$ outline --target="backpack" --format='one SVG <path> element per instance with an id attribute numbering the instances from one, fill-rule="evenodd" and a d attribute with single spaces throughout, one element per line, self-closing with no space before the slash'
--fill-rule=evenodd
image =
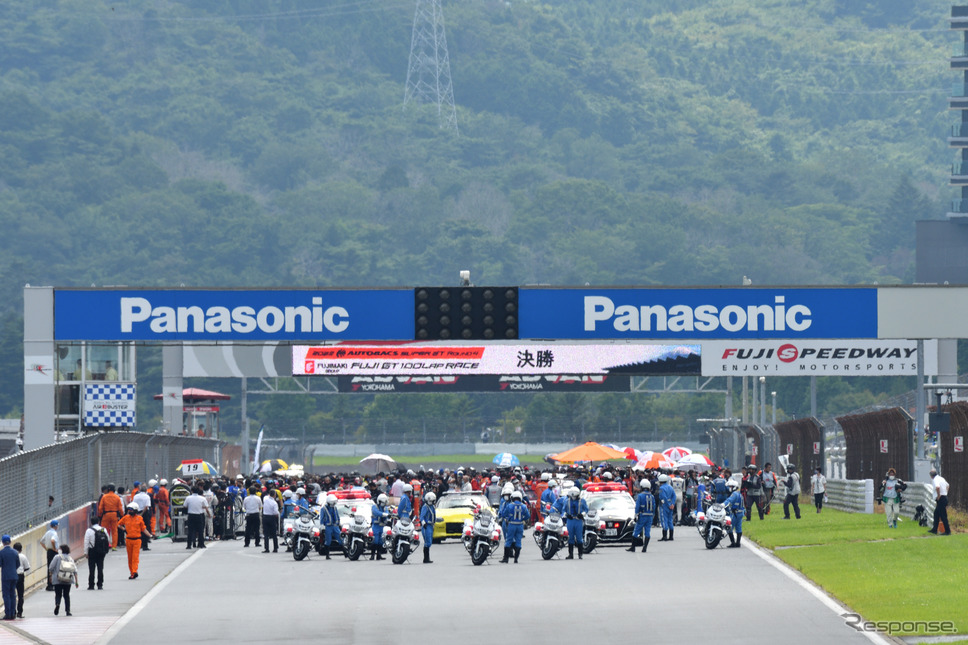
<path id="1" fill-rule="evenodd" d="M 94 529 L 94 539 L 93 552 L 100 556 L 106 555 L 110 550 L 110 542 L 106 530 L 102 528 L 102 529 Z"/>
<path id="2" fill-rule="evenodd" d="M 74 581 L 77 570 L 75 562 L 68 556 L 62 554 L 58 570 L 56 575 L 58 583 L 70 583 Z"/>

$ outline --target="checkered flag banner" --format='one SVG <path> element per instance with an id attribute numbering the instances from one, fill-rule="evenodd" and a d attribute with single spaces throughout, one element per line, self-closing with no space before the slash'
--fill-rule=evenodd
<path id="1" fill-rule="evenodd" d="M 99 427 L 133 427 L 135 423 L 136 397 L 136 386 L 132 383 L 101 383 L 86 385 L 84 399 L 84 422 L 86 426 Z"/>

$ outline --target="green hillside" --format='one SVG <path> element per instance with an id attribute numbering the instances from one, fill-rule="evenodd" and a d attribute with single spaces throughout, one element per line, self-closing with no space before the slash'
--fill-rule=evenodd
<path id="1" fill-rule="evenodd" d="M 444 3 L 459 134 L 439 128 L 434 108 L 402 109 L 414 4 L 267 0 L 7 1 L 0 6 L 0 294 L 1 415 L 20 407 L 20 307 L 23 284 L 88 285 L 404 285 L 450 283 L 467 267 L 478 284 L 737 284 L 745 274 L 757 284 L 836 284 L 909 282 L 913 277 L 914 220 L 943 216 L 949 198 L 946 94 L 958 76 L 947 67 L 955 37 L 946 27 L 951 3 L 934 0 L 731 0 Z"/>

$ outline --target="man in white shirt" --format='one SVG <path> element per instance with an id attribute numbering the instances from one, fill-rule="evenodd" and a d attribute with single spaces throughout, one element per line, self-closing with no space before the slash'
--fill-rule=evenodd
<path id="1" fill-rule="evenodd" d="M 936 504 L 933 517 L 933 526 L 929 533 L 935 534 L 939 534 L 939 525 L 943 525 L 945 530 L 941 535 L 951 535 L 947 512 L 948 501 L 947 498 L 949 486 L 948 482 L 939 474 L 936 469 L 932 468 L 930 472 L 932 479 L 932 484 L 935 490 L 936 498 Z"/>
<path id="2" fill-rule="evenodd" d="M 256 547 L 260 546 L 260 540 L 259 525 L 263 504 L 258 494 L 255 486 L 251 486 L 246 496 L 243 500 L 243 511 L 245 514 L 245 528 L 244 547 L 248 547 L 251 539 L 254 538 Z"/>
<path id="3" fill-rule="evenodd" d="M 137 503 L 139 508 L 142 509 L 140 513 L 145 523 L 145 527 L 150 533 L 151 527 L 152 507 L 151 509 L 152 499 L 148 493 L 144 484 L 135 483 L 138 489 L 132 498 L 132 502 Z M 145 551 L 150 550 L 148 546 L 149 540 L 143 539 L 141 548 Z"/>
<path id="4" fill-rule="evenodd" d="M 275 498 L 271 485 L 262 499 L 262 515 L 264 546 L 265 544 L 264 552 L 269 553 L 269 543 L 271 538 L 273 544 L 273 552 L 278 552 L 278 539 L 280 515 L 278 503 Z"/>
<path id="5" fill-rule="evenodd" d="M 97 589 L 103 589 L 103 567 L 106 553 L 110 548 L 110 537 L 105 528 L 96 522 L 86 530 L 83 543 L 84 551 L 88 561 L 88 590 L 93 590 L 95 587 L 95 571 L 96 573 L 96 579 Z M 96 547 L 96 537 L 99 532 L 107 538 L 107 550 L 100 553 Z"/>
<path id="6" fill-rule="evenodd" d="M 204 541 L 204 524 L 206 515 L 209 509 L 208 503 L 201 494 L 201 490 L 197 486 L 192 489 L 192 494 L 185 500 L 184 504 L 187 514 L 187 527 L 188 543 L 185 549 L 191 549 L 196 546 L 203 549 L 206 548 Z"/>
<path id="7" fill-rule="evenodd" d="M 814 501 L 818 515 L 821 511 L 825 494 L 826 479 L 822 472 L 822 468 L 816 467 L 814 473 L 811 477 L 811 491 L 814 497 Z"/>
<path id="8" fill-rule="evenodd" d="M 41 537 L 40 542 L 46 552 L 48 571 L 51 562 L 58 553 L 60 544 L 59 545 L 57 529 L 59 524 L 59 520 L 51 520 L 48 531 Z M 55 591 L 48 575 L 48 583 L 46 589 L 48 591 Z"/>

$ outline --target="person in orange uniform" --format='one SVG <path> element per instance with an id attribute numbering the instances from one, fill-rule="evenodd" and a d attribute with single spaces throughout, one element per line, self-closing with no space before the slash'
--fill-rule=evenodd
<path id="1" fill-rule="evenodd" d="M 119 519 L 124 515 L 124 507 L 121 499 L 115 491 L 115 484 L 108 484 L 108 490 L 102 497 L 98 505 L 98 511 L 101 525 L 107 530 L 111 537 L 111 545 L 112 549 L 117 547 L 118 541 L 118 525 Z"/>
<path id="2" fill-rule="evenodd" d="M 169 492 L 167 488 L 168 482 L 166 479 L 162 479 L 154 494 L 154 504 L 156 523 L 156 533 L 165 533 L 168 531 L 170 522 L 169 510 L 170 506 L 170 499 Z"/>
<path id="3" fill-rule="evenodd" d="M 119 524 L 124 527 L 126 535 L 126 545 L 130 575 L 128 579 L 136 579 L 138 575 L 139 556 L 141 548 L 142 533 L 147 530 L 143 519 L 139 512 L 140 510 L 137 504 L 132 502 L 127 508 L 127 514 L 120 520 Z"/>

